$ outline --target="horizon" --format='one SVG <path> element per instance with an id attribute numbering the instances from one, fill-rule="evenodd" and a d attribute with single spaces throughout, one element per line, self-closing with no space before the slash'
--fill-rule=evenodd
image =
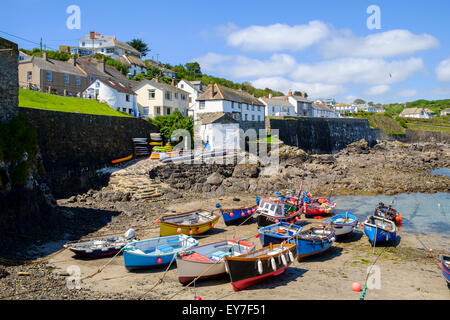
<path id="1" fill-rule="evenodd" d="M 117 5 L 100 1 L 93 3 L 82 1 L 39 2 L 35 0 L 20 0 L 12 3 L 0 13 L 0 36 L 17 43 L 19 48 L 32 49 L 38 46 L 42 36 L 43 49 L 58 50 L 60 45 L 78 46 L 78 39 L 93 31 L 106 35 L 115 35 L 118 40 L 127 42 L 135 38 L 142 39 L 151 50 L 144 59 L 152 59 L 173 65 L 195 61 L 199 62 L 203 73 L 231 80 L 238 83 L 249 82 L 255 87 L 262 89 L 267 87 L 286 94 L 289 89 L 296 91 L 306 91 L 311 99 L 335 98 L 337 102 L 351 102 L 358 98 L 383 104 L 402 103 L 419 100 L 442 100 L 450 97 L 450 42 L 446 36 L 446 14 L 450 8 L 450 2 L 438 1 L 438 5 L 430 6 L 425 3 L 412 3 L 405 1 L 348 1 L 336 7 L 331 0 L 324 0 L 319 3 L 311 3 L 304 1 L 284 1 L 276 7 L 267 1 L 240 3 L 234 0 L 230 1 L 225 5 L 203 1 L 192 3 L 151 3 L 136 1 L 130 12 Z M 71 5 L 78 5 L 81 11 L 81 29 L 67 29 L 66 22 L 70 15 L 66 10 Z M 377 5 L 380 10 L 380 29 L 369 29 L 367 23 L 373 13 L 366 13 L 369 5 Z M 21 24 L 15 23 L 19 11 Z"/>

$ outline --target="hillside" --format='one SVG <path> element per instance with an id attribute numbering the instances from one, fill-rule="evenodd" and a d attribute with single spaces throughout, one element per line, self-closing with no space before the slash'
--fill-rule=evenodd
<path id="1" fill-rule="evenodd" d="M 111 109 L 107 104 L 101 103 L 95 100 L 91 100 L 72 97 L 67 97 L 49 94 L 20 88 L 19 91 L 19 107 L 25 107 L 45 110 L 66 112 L 70 112 L 87 114 L 113 116 L 130 117 L 130 115 Z"/>

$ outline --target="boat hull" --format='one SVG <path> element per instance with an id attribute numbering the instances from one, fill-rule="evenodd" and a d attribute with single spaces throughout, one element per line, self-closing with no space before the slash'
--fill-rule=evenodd
<path id="1" fill-rule="evenodd" d="M 268 246 L 270 243 L 275 244 L 279 244 L 291 238 L 296 234 L 301 231 L 302 227 L 294 224 L 289 224 L 282 222 L 276 224 L 261 228 L 258 231 L 259 238 L 261 243 L 262 247 Z M 272 232 L 267 232 L 269 228 L 274 231 L 276 231 L 276 227 L 283 226 L 287 228 L 290 228 L 289 232 L 285 234 L 281 234 Z"/>
<path id="2" fill-rule="evenodd" d="M 227 226 L 232 225 L 237 225 L 242 223 L 246 220 L 251 218 L 248 218 L 253 215 L 256 210 L 257 206 L 255 204 L 255 206 L 233 209 L 222 209 L 221 211 L 224 222 Z"/>
<path id="3" fill-rule="evenodd" d="M 368 238 L 371 243 L 376 243 L 395 242 L 397 238 L 397 234 L 395 226 L 396 225 L 392 222 L 393 226 L 392 230 L 385 230 L 378 227 L 378 228 L 373 225 L 368 224 L 367 221 L 364 224 L 364 232 Z M 389 221 L 391 220 L 387 220 L 385 221 Z"/>
<path id="4" fill-rule="evenodd" d="M 120 252 L 122 248 L 118 249 L 113 248 L 105 251 L 101 250 L 92 250 L 92 252 L 87 252 L 83 250 L 78 250 L 73 248 L 69 248 L 76 256 L 86 258 L 94 259 L 107 257 L 116 255 Z"/>
<path id="5" fill-rule="evenodd" d="M 258 227 L 263 227 L 271 225 L 280 222 L 291 223 L 289 222 L 293 221 L 298 214 L 286 217 L 279 217 L 271 216 L 263 214 L 259 214 L 257 217 L 257 223 Z"/>
<path id="6" fill-rule="evenodd" d="M 331 227 L 337 236 L 344 236 L 349 234 L 353 232 L 357 225 L 358 221 L 358 220 L 355 215 L 347 214 L 340 214 L 342 215 L 337 215 L 326 221 L 321 225 L 328 227 Z M 348 218 L 353 219 L 353 223 L 342 223 L 338 222 L 340 218 L 341 219 L 345 219 Z"/>
<path id="7" fill-rule="evenodd" d="M 450 261 L 450 257 L 448 256 L 441 255 L 441 268 L 444 279 L 446 280 L 449 285 L 450 283 L 450 270 L 449 268 L 445 266 L 445 261 Z"/>
<path id="8" fill-rule="evenodd" d="M 202 280 L 214 278 L 218 278 L 226 276 L 225 262 L 223 261 L 218 263 L 208 262 L 201 262 L 184 260 L 177 257 L 177 261 L 178 277 L 180 283 L 185 285 L 191 282 L 198 277 L 197 281 L 198 280 Z"/>
<path id="9" fill-rule="evenodd" d="M 297 259 L 299 260 L 303 258 L 311 256 L 320 254 L 330 249 L 332 246 L 333 241 L 326 240 L 322 241 L 299 240 L 295 240 L 297 241 L 293 242 L 297 244 Z"/>
<path id="10" fill-rule="evenodd" d="M 237 257 L 226 257 L 226 264 L 230 277 L 232 286 L 234 291 L 239 291 L 272 277 L 280 275 L 295 261 L 297 252 L 295 244 L 281 253 L 272 256 L 264 257 L 265 256 L 249 259 Z M 261 261 L 262 270 L 258 270 L 258 261 Z M 274 270 L 271 259 L 272 257 L 274 259 L 276 268 Z M 284 265 L 281 255 L 283 255 L 286 262 Z M 289 254 L 291 251 L 292 261 Z"/>
<path id="11" fill-rule="evenodd" d="M 216 225 L 220 218 L 220 215 L 215 215 L 214 218 L 207 222 L 190 226 L 172 223 L 168 223 L 161 221 L 160 224 L 160 236 L 162 237 L 181 234 L 190 235 L 195 235 L 204 233 L 212 229 L 214 225 Z"/>

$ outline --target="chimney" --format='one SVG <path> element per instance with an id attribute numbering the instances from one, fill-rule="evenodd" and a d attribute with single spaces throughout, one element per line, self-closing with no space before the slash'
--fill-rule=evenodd
<path id="1" fill-rule="evenodd" d="M 289 89 L 289 91 L 288 96 L 292 96 L 292 89 Z"/>
<path id="2" fill-rule="evenodd" d="M 305 97 L 305 92 L 302 92 L 301 95 L 303 97 Z"/>
<path id="3" fill-rule="evenodd" d="M 214 91 L 215 87 L 214 89 L 214 82 L 212 82 L 211 85 L 211 97 L 214 97 L 215 92 Z"/>
<path id="4" fill-rule="evenodd" d="M 47 61 L 48 61 L 48 53 L 44 51 L 43 54 L 43 59 Z"/>
<path id="5" fill-rule="evenodd" d="M 90 39 L 93 40 L 95 39 L 95 32 L 94 31 L 90 31 Z"/>
<path id="6" fill-rule="evenodd" d="M 76 58 L 74 55 L 73 57 L 71 57 L 68 61 L 71 65 L 76 66 L 76 61 L 77 63 Z"/>
<path id="7" fill-rule="evenodd" d="M 172 77 L 172 80 L 171 85 L 174 86 L 175 86 L 175 77 Z"/>
<path id="8" fill-rule="evenodd" d="M 103 58 L 102 61 L 97 63 L 96 67 L 98 71 L 103 72 L 101 73 L 105 73 L 105 61 Z"/>

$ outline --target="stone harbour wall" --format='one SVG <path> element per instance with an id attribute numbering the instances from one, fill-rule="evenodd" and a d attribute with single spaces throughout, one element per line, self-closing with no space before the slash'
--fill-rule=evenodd
<path id="1" fill-rule="evenodd" d="M 17 111 L 15 107 L 18 105 L 18 48 L 16 44 L 0 37 L 0 121 L 8 121 L 16 115 Z"/>

